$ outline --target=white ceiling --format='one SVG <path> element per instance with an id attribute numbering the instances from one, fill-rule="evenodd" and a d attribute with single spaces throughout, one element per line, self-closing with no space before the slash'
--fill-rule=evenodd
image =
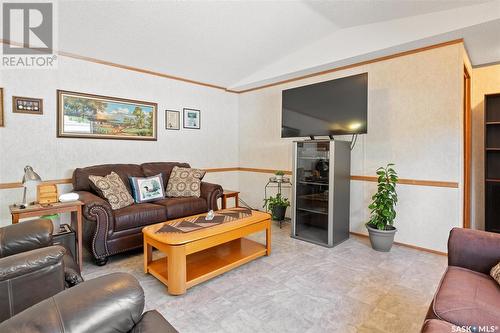
<path id="1" fill-rule="evenodd" d="M 371 1 L 131 1 L 61 1 L 57 3 L 58 19 L 58 49 L 100 59 L 236 89 L 244 89 L 260 84 L 371 55 L 422 44 L 437 39 L 464 37 L 473 63 L 478 64 L 500 60 L 500 41 L 498 36 L 500 17 L 500 0 L 486 1 L 456 1 L 448 0 L 426 1 Z"/>

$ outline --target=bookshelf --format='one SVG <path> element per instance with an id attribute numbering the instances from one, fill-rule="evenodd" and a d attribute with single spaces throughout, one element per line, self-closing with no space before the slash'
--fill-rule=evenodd
<path id="1" fill-rule="evenodd" d="M 488 231 L 500 233 L 500 94 L 495 94 L 485 95 L 485 184 L 485 230 Z"/>

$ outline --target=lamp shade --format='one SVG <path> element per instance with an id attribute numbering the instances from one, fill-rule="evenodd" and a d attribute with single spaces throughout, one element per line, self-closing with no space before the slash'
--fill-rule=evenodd
<path id="1" fill-rule="evenodd" d="M 24 175 L 22 181 L 23 184 L 34 181 L 37 182 L 37 181 L 41 181 L 41 177 L 35 172 L 31 166 L 26 166 L 24 169 Z"/>

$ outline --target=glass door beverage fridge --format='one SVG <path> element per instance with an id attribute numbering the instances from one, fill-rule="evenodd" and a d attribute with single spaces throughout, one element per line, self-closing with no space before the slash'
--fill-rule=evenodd
<path id="1" fill-rule="evenodd" d="M 292 237 L 329 247 L 334 246 L 349 238 L 349 208 L 350 186 L 350 142 L 329 140 L 294 141 L 293 160 L 293 174 L 292 215 Z"/>

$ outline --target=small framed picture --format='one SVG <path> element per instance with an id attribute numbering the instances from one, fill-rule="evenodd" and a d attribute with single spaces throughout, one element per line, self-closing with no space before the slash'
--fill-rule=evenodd
<path id="1" fill-rule="evenodd" d="M 0 127 L 4 127 L 4 117 L 3 100 L 3 88 L 0 88 Z"/>
<path id="2" fill-rule="evenodd" d="M 22 113 L 39 115 L 43 115 L 43 99 L 23 97 L 13 96 L 13 113 Z"/>
<path id="3" fill-rule="evenodd" d="M 188 108 L 184 108 L 183 111 L 183 126 L 184 128 L 193 129 L 200 129 L 200 121 L 201 123 L 200 114 L 200 110 L 192 109 Z"/>
<path id="4" fill-rule="evenodd" d="M 180 113 L 179 111 L 171 110 L 165 110 L 165 128 L 168 130 L 180 130 Z"/>

